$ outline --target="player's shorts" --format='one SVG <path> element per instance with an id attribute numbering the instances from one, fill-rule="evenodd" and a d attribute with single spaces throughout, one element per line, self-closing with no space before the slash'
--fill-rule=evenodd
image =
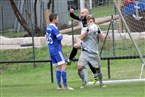
<path id="1" fill-rule="evenodd" d="M 90 63 L 92 66 L 92 67 L 97 68 L 101 67 L 100 66 L 100 56 L 96 54 L 92 54 L 86 51 L 81 51 L 81 54 L 78 61 L 78 65 L 82 66 L 86 66 L 85 65 Z"/>
<path id="2" fill-rule="evenodd" d="M 55 51 L 55 54 L 51 55 L 50 55 L 53 66 L 56 66 L 61 65 L 66 63 L 65 60 L 64 54 L 60 51 Z"/>

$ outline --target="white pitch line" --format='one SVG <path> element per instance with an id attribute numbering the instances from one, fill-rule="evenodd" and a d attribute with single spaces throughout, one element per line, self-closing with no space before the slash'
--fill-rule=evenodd
<path id="1" fill-rule="evenodd" d="M 137 82 L 145 82 L 145 79 L 129 79 L 125 80 L 113 80 L 103 81 L 104 84 L 109 84 L 120 83 L 124 83 Z M 88 82 L 87 85 L 93 85 L 93 82 Z M 98 84 L 99 84 L 99 82 L 95 83 Z"/>

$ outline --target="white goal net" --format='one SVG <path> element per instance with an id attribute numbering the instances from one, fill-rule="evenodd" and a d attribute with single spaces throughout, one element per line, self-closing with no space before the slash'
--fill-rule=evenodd
<path id="1" fill-rule="evenodd" d="M 110 18 L 109 22 L 101 23 L 97 21 L 96 22 L 98 23 L 102 30 L 106 35 L 106 40 L 105 42 L 100 44 L 100 53 L 102 60 L 102 68 L 104 80 L 109 80 L 106 78 L 110 78 L 110 83 L 112 79 L 113 80 L 118 80 L 118 82 L 128 82 L 145 81 L 145 73 L 144 69 L 145 65 L 145 1 L 143 0 L 137 0 L 135 1 L 131 0 L 129 3 L 128 0 L 113 0 L 115 1 L 110 0 L 107 4 L 103 6 L 104 8 L 109 9 L 109 6 L 114 3 L 114 6 L 109 10 L 114 10 L 114 14 L 110 12 L 108 12 L 108 16 L 109 14 L 111 19 Z M 104 65 L 108 64 L 108 68 L 104 68 Z M 101 18 L 97 19 L 98 20 Z M 124 70 L 121 69 L 126 69 Z"/>

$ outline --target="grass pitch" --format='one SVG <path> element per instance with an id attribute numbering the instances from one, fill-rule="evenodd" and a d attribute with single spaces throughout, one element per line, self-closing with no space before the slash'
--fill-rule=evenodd
<path id="1" fill-rule="evenodd" d="M 36 63 L 37 66 L 34 70 L 33 65 L 33 63 L 29 63 L 9 64 L 1 64 L 0 67 L 0 97 L 145 97 L 145 83 L 143 82 L 137 83 L 133 83 L 111 84 L 107 84 L 107 88 L 102 88 L 96 85 L 94 86 L 88 86 L 84 89 L 80 89 L 81 83 L 81 81 L 77 73 L 77 62 L 72 62 L 72 66 L 68 66 L 67 72 L 68 80 L 69 85 L 73 87 L 76 90 L 72 91 L 63 91 L 65 90 L 58 91 L 56 88 L 55 72 L 52 73 L 54 73 L 54 83 L 51 83 L 50 68 L 50 64 L 48 63 Z M 139 59 L 133 59 L 131 60 L 111 60 L 111 80 L 124 79 L 135 79 L 139 78 L 141 67 L 142 65 Z M 1 51 L 0 53 L 1 57 L 1 61 L 4 60 L 28 60 L 32 59 L 32 53 L 31 49 L 26 49 L 24 50 L 11 50 Z M 36 60 L 46 60 L 47 56 L 49 56 L 47 47 L 43 47 L 45 48 L 36 49 Z M 101 65 L 102 63 L 103 78 L 104 80 L 108 80 L 107 69 L 107 61 L 103 59 Z M 63 47 L 66 58 L 68 57 L 67 55 L 69 54 L 71 49 L 68 47 Z M 92 81 L 93 79 L 93 75 L 89 70 L 89 80 Z M 143 78 L 145 78 L 145 70 L 143 73 Z M 78 58 L 79 54 L 75 57 Z M 54 70 L 55 71 L 55 67 Z"/>
<path id="2" fill-rule="evenodd" d="M 23 70 L 24 71 L 9 71 L 4 73 L 0 75 L 1 82 L 0 87 L 0 97 L 145 97 L 145 83 L 142 82 L 138 83 L 131 83 L 113 84 L 107 84 L 107 86 L 106 88 L 102 88 L 97 85 L 90 86 L 86 86 L 86 88 L 82 89 L 80 89 L 81 81 L 78 76 L 77 74 L 77 70 L 74 67 L 76 66 L 72 66 L 68 67 L 68 81 L 69 85 L 73 87 L 75 89 L 74 91 L 58 90 L 56 88 L 56 80 L 54 80 L 54 83 L 51 83 L 49 67 L 49 65 L 44 65 L 39 67 L 38 67 L 35 69 L 33 69 L 29 67 L 28 68 Z"/>

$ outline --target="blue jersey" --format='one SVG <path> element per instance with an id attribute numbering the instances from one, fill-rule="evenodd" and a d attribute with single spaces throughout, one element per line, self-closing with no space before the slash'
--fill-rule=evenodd
<path id="1" fill-rule="evenodd" d="M 62 46 L 61 45 L 61 41 L 63 37 L 60 33 L 58 29 L 54 24 L 51 24 L 47 27 L 46 31 L 46 35 L 47 41 L 50 51 L 50 53 L 54 54 L 56 50 L 61 50 Z"/>
<path id="2" fill-rule="evenodd" d="M 56 65 L 60 65 L 66 62 L 63 61 L 65 61 L 64 56 L 62 50 L 62 48 L 61 41 L 63 37 L 62 34 L 61 35 L 58 29 L 55 24 L 51 24 L 47 27 L 46 32 L 46 37 L 50 53 L 50 56 L 53 64 Z"/>

